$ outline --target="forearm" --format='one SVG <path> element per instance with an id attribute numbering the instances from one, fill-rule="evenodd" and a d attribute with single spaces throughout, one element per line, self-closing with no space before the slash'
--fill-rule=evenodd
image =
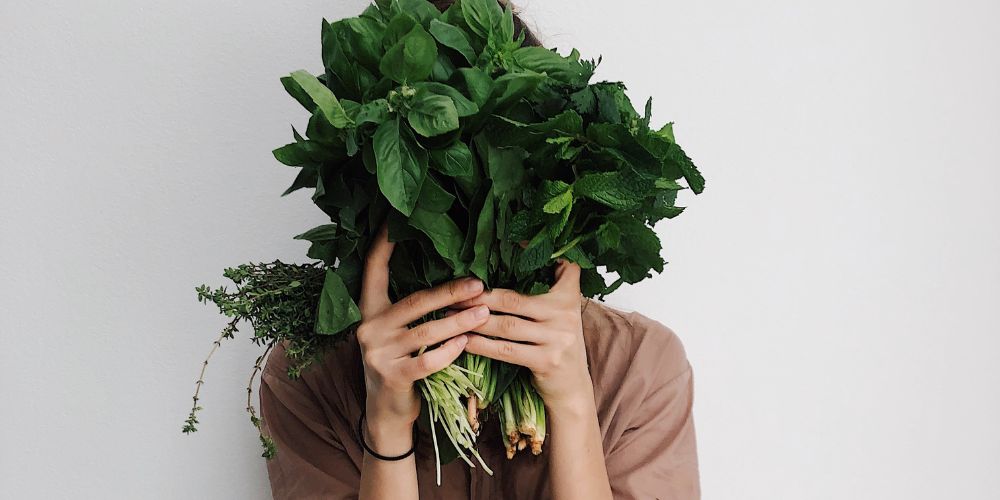
<path id="1" fill-rule="evenodd" d="M 399 461 L 380 460 L 366 452 L 363 457 L 359 498 L 363 500 L 415 500 L 419 499 L 415 459 L 415 453 Z M 404 454 L 413 447 L 412 424 L 391 425 L 379 422 L 373 425 L 366 422 L 364 439 L 369 446 L 380 454 L 388 456 L 396 456 Z"/>
<path id="2" fill-rule="evenodd" d="M 612 498 L 604 456 L 601 436 L 593 396 L 591 395 L 574 402 L 558 403 L 547 408 L 549 414 L 551 434 L 549 448 L 551 481 L 553 498 L 557 500 L 575 499 L 608 499 Z"/>

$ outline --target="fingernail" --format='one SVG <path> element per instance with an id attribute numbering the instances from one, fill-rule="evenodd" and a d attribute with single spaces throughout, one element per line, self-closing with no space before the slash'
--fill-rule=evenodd
<path id="1" fill-rule="evenodd" d="M 473 278 L 468 281 L 465 285 L 466 290 L 470 292 L 474 292 L 482 290 L 483 286 L 482 282 L 480 280 Z"/>
<path id="2" fill-rule="evenodd" d="M 473 315 L 475 319 L 480 320 L 485 319 L 489 314 L 489 309 L 485 306 L 478 306 L 474 311 Z"/>
<path id="3" fill-rule="evenodd" d="M 459 346 L 460 348 L 464 348 L 464 347 L 468 342 L 468 336 L 463 334 L 455 337 L 455 341 Z"/>

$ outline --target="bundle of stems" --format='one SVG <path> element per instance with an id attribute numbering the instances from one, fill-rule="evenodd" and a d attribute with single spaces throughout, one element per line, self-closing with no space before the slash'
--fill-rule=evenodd
<path id="1" fill-rule="evenodd" d="M 541 453 L 546 433 L 545 411 L 543 400 L 530 381 L 530 372 L 521 371 L 501 397 L 499 417 L 502 434 L 505 441 L 506 454 L 508 459 L 512 459 L 516 452 L 524 449 L 530 445 L 532 454 L 537 455 Z"/>
<path id="2" fill-rule="evenodd" d="M 460 360 L 462 366 L 471 373 L 476 374 L 474 381 L 478 390 L 468 394 L 466 409 L 468 421 L 474 431 L 478 432 L 480 428 L 480 422 L 478 417 L 479 411 L 484 410 L 494 401 L 497 379 L 494 366 L 490 358 L 466 352 Z"/>
<path id="3" fill-rule="evenodd" d="M 488 474 L 493 472 L 485 463 L 475 447 L 475 442 L 481 428 L 479 412 L 495 409 L 498 415 L 508 459 L 512 459 L 517 451 L 530 447 L 532 454 L 537 455 L 541 453 L 546 434 L 546 422 L 544 402 L 530 381 L 531 373 L 525 370 L 520 371 L 501 394 L 497 394 L 498 374 L 498 363 L 489 358 L 466 352 L 450 366 L 420 381 L 420 390 L 428 405 L 429 415 L 436 456 L 437 480 L 439 485 L 441 464 L 435 423 L 439 423 L 448 439 L 458 452 L 458 456 L 471 466 L 476 466 L 463 449 L 473 456 Z"/>
<path id="4" fill-rule="evenodd" d="M 461 458 L 471 467 L 475 466 L 463 449 L 473 456 L 488 474 L 493 474 L 476 449 L 475 444 L 479 428 L 477 420 L 474 427 L 462 399 L 471 402 L 483 399 L 483 394 L 473 379 L 483 379 L 483 374 L 462 367 L 455 362 L 447 367 L 421 380 L 419 386 L 424 399 L 427 403 L 430 427 L 435 450 L 437 484 L 441 485 L 441 462 L 435 423 L 440 424 L 445 434 Z"/>

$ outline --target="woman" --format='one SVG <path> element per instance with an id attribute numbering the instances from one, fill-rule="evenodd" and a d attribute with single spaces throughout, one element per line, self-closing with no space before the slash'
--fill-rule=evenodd
<path id="1" fill-rule="evenodd" d="M 390 302 L 388 264 L 393 248 L 384 227 L 367 254 L 360 304 L 362 319 L 356 332 L 295 381 L 288 378 L 283 346 L 278 346 L 267 361 L 260 392 L 264 431 L 274 440 L 279 452 L 267 463 L 273 496 L 278 499 L 349 498 L 403 500 L 421 498 L 587 499 L 624 498 L 692 499 L 700 496 L 692 414 L 692 374 L 681 343 L 668 328 L 637 313 L 624 313 L 580 295 L 580 268 L 573 263 L 559 262 L 550 292 L 532 297 L 501 289 L 484 291 L 482 282 L 466 277 Z M 540 456 L 521 454 L 507 461 L 496 422 L 485 423 L 478 450 L 494 470 L 492 477 L 457 460 L 443 467 L 441 487 L 435 484 L 434 452 L 430 437 L 413 433 L 420 406 L 414 383 L 449 364 L 465 351 L 520 365 L 532 370 L 533 382 L 545 401 L 550 430 L 545 451 Z M 451 308 L 447 317 L 408 329 L 413 321 L 441 308 Z M 441 344 L 419 356 L 410 356 L 422 346 Z M 435 2 L 442 11 L 452 2 Z M 363 422 L 361 437 L 355 429 Z M 528 42 L 538 44 L 529 33 Z"/>

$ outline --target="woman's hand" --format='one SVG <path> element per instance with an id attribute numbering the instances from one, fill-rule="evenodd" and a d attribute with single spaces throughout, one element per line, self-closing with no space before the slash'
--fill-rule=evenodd
<path id="1" fill-rule="evenodd" d="M 460 303 L 458 307 L 488 306 L 490 310 L 506 314 L 491 314 L 488 321 L 474 330 L 482 335 L 469 335 L 466 351 L 526 367 L 532 371 L 534 384 L 544 400 L 553 435 L 549 440 L 549 474 L 552 498 L 559 500 L 610 499 L 612 495 L 605 462 L 601 435 L 583 336 L 579 265 L 563 261 L 558 264 L 555 283 L 548 293 L 530 296 L 503 289 L 495 289 Z"/>
<path id="2" fill-rule="evenodd" d="M 582 325 L 580 281 L 580 266 L 561 260 L 555 272 L 556 280 L 549 292 L 532 296 L 505 289 L 494 289 L 457 304 L 458 309 L 486 306 L 492 311 L 505 314 L 492 314 L 484 324 L 474 329 L 482 335 L 470 335 L 465 350 L 472 353 L 526 367 L 532 371 L 534 384 L 548 407 L 556 411 L 593 412 L 594 402 L 593 387 L 588 368 Z"/>
<path id="3" fill-rule="evenodd" d="M 482 326 L 490 316 L 487 306 L 477 306 L 442 319 L 426 322 L 412 328 L 407 325 L 430 313 L 478 295 L 483 291 L 483 283 L 476 279 L 460 279 L 414 293 L 393 304 L 388 295 L 388 266 L 394 245 L 389 239 L 384 225 L 367 255 L 359 307 L 363 318 L 357 329 L 357 337 L 362 353 L 367 394 L 366 409 L 367 426 L 373 447 L 382 454 L 393 455 L 405 453 L 411 445 L 412 424 L 419 415 L 420 403 L 413 385 L 416 381 L 446 367 L 462 353 L 468 338 L 465 333 Z M 445 343 L 416 357 L 410 355 L 423 347 L 441 343 Z"/>

